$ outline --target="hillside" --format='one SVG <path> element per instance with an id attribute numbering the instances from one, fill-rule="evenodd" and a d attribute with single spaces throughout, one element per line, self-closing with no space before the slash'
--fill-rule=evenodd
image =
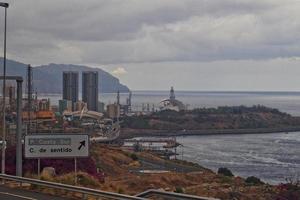
<path id="1" fill-rule="evenodd" d="M 265 184 L 259 181 L 237 177 L 223 173 L 217 173 L 193 163 L 177 160 L 165 160 L 155 155 L 148 152 L 132 152 L 113 147 L 107 145 L 93 144 L 91 147 L 91 158 L 78 158 L 78 168 L 79 172 L 78 186 L 83 186 L 108 191 L 134 195 L 150 189 L 160 189 L 195 195 L 218 198 L 226 200 L 238 199 L 242 200 L 255 199 L 298 199 L 299 195 L 299 186 L 295 184 L 283 184 L 276 186 Z M 43 180 L 69 184 L 74 184 L 73 159 L 41 159 L 41 168 L 53 166 L 57 174 L 52 176 L 47 173 L 42 173 L 41 179 Z M 36 161 L 31 159 L 24 160 L 24 172 L 26 177 L 36 177 L 36 172 L 37 168 Z M 76 194 L 72 195 L 58 190 L 32 186 L 30 189 L 41 190 L 47 193 L 58 195 L 76 196 Z M 11 172 L 7 171 L 8 174 L 14 173 L 14 166 L 13 159 L 8 159 L 7 169 L 11 169 Z M 143 169 L 165 170 L 164 172 L 158 173 L 141 173 Z M 15 155 L 14 148 L 8 149 L 8 155 Z M 83 197 L 79 195 L 77 199 Z M 289 198 L 293 196 L 296 198 Z M 13 156 L 8 157 L 13 158 Z"/>
<path id="2" fill-rule="evenodd" d="M 55 64 L 52 63 L 47 65 L 37 66 L 33 68 L 33 81 L 34 87 L 38 93 L 62 93 L 62 71 L 76 71 L 80 72 L 85 71 L 98 71 L 99 75 L 99 92 L 110 93 L 117 92 L 118 90 L 121 92 L 127 92 L 129 91 L 128 87 L 120 83 L 118 79 L 102 69 L 84 66 L 77 65 Z M 26 80 L 26 69 L 27 65 L 23 63 L 18 62 L 11 60 L 7 60 L 7 75 L 17 75 L 21 76 Z M 0 75 L 3 71 L 3 60 L 4 59 L 0 58 Z M 81 92 L 81 75 L 79 81 L 79 89 Z"/>
<path id="3" fill-rule="evenodd" d="M 246 179 L 235 176 L 230 173 L 220 172 L 216 173 L 197 164 L 179 160 L 166 160 L 155 155 L 149 152 L 134 152 L 108 145 L 98 144 L 91 144 L 90 157 L 86 158 L 78 158 L 78 186 L 88 187 L 102 190 L 134 195 L 150 189 L 160 189 L 195 195 L 218 198 L 226 200 L 238 199 L 242 200 L 255 199 L 264 199 L 268 200 L 281 199 L 299 199 L 300 192 L 298 183 L 290 182 L 276 186 L 265 184 L 255 177 L 250 177 Z M 45 167 L 53 167 L 55 170 L 55 174 L 43 171 L 41 177 L 42 180 L 68 184 L 74 184 L 73 159 L 41 159 L 41 170 Z M 37 178 L 37 162 L 33 159 L 24 159 L 23 164 L 23 170 L 25 177 L 32 177 Z M 15 174 L 15 147 L 12 146 L 7 149 L 6 174 Z M 68 197 L 73 197 L 77 194 L 67 193 L 60 190 L 31 186 L 27 189 L 32 189 L 41 191 L 55 195 L 68 195 Z M 142 170 L 149 170 L 149 173 L 142 173 Z M 74 199 L 82 199 L 81 194 Z M 155 174 L 156 170 L 164 170 Z M 254 170 L 253 175 L 256 175 Z"/>

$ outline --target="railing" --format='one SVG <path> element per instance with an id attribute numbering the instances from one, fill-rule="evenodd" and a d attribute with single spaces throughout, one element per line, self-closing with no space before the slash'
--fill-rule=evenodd
<path id="1" fill-rule="evenodd" d="M 151 189 L 136 195 L 138 197 L 145 197 L 143 198 L 152 197 L 161 197 L 166 200 L 217 200 L 219 199 L 203 197 L 191 195 L 179 193 L 168 192 L 161 190 L 157 190 Z"/>
<path id="2" fill-rule="evenodd" d="M 216 200 L 218 199 L 197 196 L 178 193 L 168 192 L 160 190 L 155 190 L 151 189 L 141 193 L 134 196 L 127 195 L 99 190 L 76 186 L 63 184 L 60 183 L 50 182 L 34 179 L 15 176 L 8 175 L 4 174 L 0 174 L 0 179 L 5 180 L 13 181 L 21 183 L 26 183 L 34 185 L 63 190 L 67 190 L 65 191 L 80 193 L 84 195 L 88 195 L 110 199 L 123 200 L 146 200 L 150 198 L 151 197 L 160 197 L 164 199 L 177 200 Z"/>
<path id="3" fill-rule="evenodd" d="M 104 191 L 87 188 L 69 185 L 58 183 L 39 180 L 14 176 L 8 175 L 0 174 L 0 179 L 13 181 L 23 183 L 28 183 L 34 185 L 43 186 L 45 187 L 59 189 L 68 191 L 72 192 L 81 193 L 85 195 L 89 195 L 111 199 L 122 200 L 146 200 L 146 198 L 139 197 L 133 196 Z"/>

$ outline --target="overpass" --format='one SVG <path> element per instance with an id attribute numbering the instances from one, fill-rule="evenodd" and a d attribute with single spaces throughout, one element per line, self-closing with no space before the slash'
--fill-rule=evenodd
<path id="1" fill-rule="evenodd" d="M 98 112 L 92 111 L 75 111 L 73 112 L 64 112 L 63 114 L 64 116 L 71 115 L 71 116 L 80 118 L 85 117 L 91 118 L 97 120 L 101 120 L 103 118 L 103 114 Z"/>
<path id="2" fill-rule="evenodd" d="M 110 119 L 105 119 L 103 114 L 98 112 L 93 111 L 81 110 L 83 111 L 78 111 L 70 112 L 66 111 L 62 114 L 65 116 L 72 116 L 77 118 L 80 119 L 84 118 L 84 117 L 93 119 L 97 121 L 98 123 L 99 129 L 102 131 L 89 138 L 93 142 L 105 143 L 110 142 L 115 140 L 119 137 L 120 133 L 120 127 L 119 122 L 115 122 L 115 123 Z"/>

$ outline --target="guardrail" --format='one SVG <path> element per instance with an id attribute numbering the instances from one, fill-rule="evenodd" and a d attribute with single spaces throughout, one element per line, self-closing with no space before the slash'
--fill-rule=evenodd
<path id="1" fill-rule="evenodd" d="M 110 199 L 123 200 L 148 200 L 149 197 L 162 197 L 163 199 L 178 200 L 218 200 L 218 199 L 203 197 L 185 194 L 164 191 L 151 189 L 141 193 L 134 196 L 127 195 L 116 193 L 104 191 L 88 188 L 70 185 L 52 182 L 45 181 L 34 179 L 15 176 L 8 175 L 4 174 L 0 174 L 0 179 L 5 180 L 13 181 L 21 183 L 25 183 L 57 189 L 64 190 L 72 192 L 80 193 L 84 195 L 90 195 L 98 197 L 102 197 Z"/>
<path id="2" fill-rule="evenodd" d="M 2 174 L 0 174 L 0 179 L 4 180 L 8 180 L 23 183 L 27 183 L 40 186 L 64 190 L 72 192 L 81 193 L 85 195 L 89 195 L 111 199 L 122 200 L 146 200 L 146 198 L 121 194 L 110 192 L 98 190 L 87 188 L 76 186 L 69 185 L 58 183 L 50 182 L 39 180 L 21 177 L 14 176 Z"/>
<path id="3" fill-rule="evenodd" d="M 148 190 L 136 195 L 138 197 L 145 197 L 143 198 L 152 197 L 161 197 L 165 199 L 176 200 L 219 200 L 219 199 L 203 197 L 191 195 L 179 193 L 168 192 L 161 190 L 157 190 L 152 189 Z"/>

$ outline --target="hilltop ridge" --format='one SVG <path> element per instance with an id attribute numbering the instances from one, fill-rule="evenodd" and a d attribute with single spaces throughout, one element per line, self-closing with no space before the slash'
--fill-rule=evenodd
<path id="1" fill-rule="evenodd" d="M 38 66 L 33 67 L 33 79 L 34 89 L 36 89 L 38 93 L 62 93 L 62 71 L 77 71 L 81 73 L 83 71 L 97 71 L 99 74 L 99 92 L 108 93 L 114 93 L 118 91 L 123 92 L 128 92 L 129 88 L 125 85 L 120 83 L 119 79 L 115 77 L 109 73 L 99 68 L 80 65 L 66 64 L 59 64 L 49 63 L 51 64 Z M 23 63 L 12 60 L 7 60 L 7 75 L 15 75 L 22 76 L 25 80 L 26 76 L 26 69 L 27 65 Z M 3 58 L 0 58 L 0 74 L 2 74 L 3 68 Z M 81 75 L 79 81 L 79 91 L 81 91 Z"/>
<path id="2" fill-rule="evenodd" d="M 300 130 L 300 117 L 292 116 L 286 113 L 281 112 L 276 109 L 270 108 L 260 105 L 255 105 L 251 107 L 241 106 L 226 106 L 215 108 L 200 108 L 192 110 L 178 112 L 170 110 L 155 112 L 149 115 L 137 116 L 128 116 L 124 118 L 124 122 L 122 125 L 123 130 L 121 136 L 125 138 L 129 137 L 152 136 L 163 136 L 186 135 L 217 134 L 227 134 L 258 133 L 281 132 L 297 131 Z"/>

